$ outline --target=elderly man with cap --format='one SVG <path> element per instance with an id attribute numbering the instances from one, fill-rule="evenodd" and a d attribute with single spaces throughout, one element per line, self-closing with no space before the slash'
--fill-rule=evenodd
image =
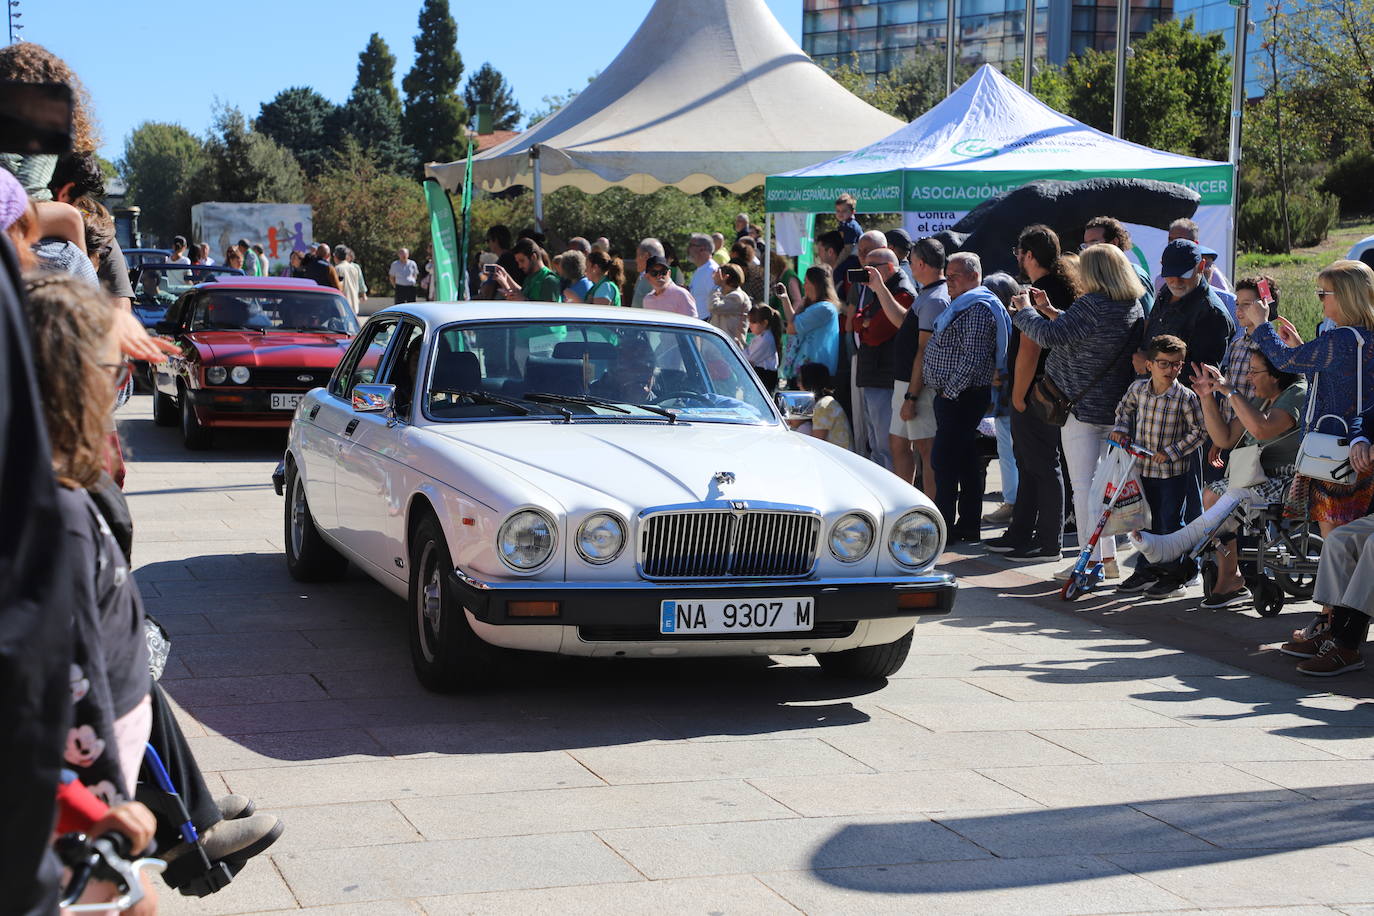
<path id="1" fill-rule="evenodd" d="M 650 292 L 644 297 L 643 308 L 673 312 L 692 317 L 698 317 L 696 302 L 691 291 L 674 283 L 671 276 L 671 267 L 666 258 L 661 256 L 654 256 L 647 259 L 644 273 L 651 288 Z"/>
<path id="2" fill-rule="evenodd" d="M 1164 285 L 1149 315 L 1143 341 L 1149 341 L 1160 335 L 1172 335 L 1183 340 L 1187 348 L 1187 359 L 1177 381 L 1191 388 L 1193 364 L 1221 365 L 1230 341 L 1235 335 L 1235 322 L 1208 283 L 1201 248 L 1189 239 L 1175 239 L 1166 246 L 1161 258 L 1161 273 Z M 1192 454 L 1189 474 L 1197 480 L 1197 486 L 1188 488 L 1183 521 L 1189 522 L 1201 513 L 1202 460 L 1200 450 Z M 1149 371 L 1147 354 L 1142 349 L 1134 355 L 1135 370 L 1142 375 Z"/>
<path id="3" fill-rule="evenodd" d="M 919 284 L 914 277 L 912 267 L 908 261 L 913 247 L 913 242 L 909 234 L 903 228 L 888 230 L 885 234 L 888 248 L 892 249 L 898 258 L 900 268 L 912 285 L 919 288 Z"/>

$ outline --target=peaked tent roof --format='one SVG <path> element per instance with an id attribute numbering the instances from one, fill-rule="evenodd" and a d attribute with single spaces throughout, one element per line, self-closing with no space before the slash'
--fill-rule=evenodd
<path id="1" fill-rule="evenodd" d="M 474 184 L 488 192 L 533 182 L 528 150 L 539 145 L 543 189 L 571 186 L 595 193 L 617 184 L 644 194 L 670 184 L 692 194 L 717 184 L 739 192 L 762 184 L 765 176 L 837 155 L 845 146 L 870 142 L 893 132 L 902 122 L 868 105 L 835 82 L 798 47 L 761 0 L 657 0 L 636 33 L 610 65 L 566 106 L 520 135 L 474 158 Z M 463 162 L 428 165 L 427 172 L 451 189 L 462 184 Z"/>
<path id="2" fill-rule="evenodd" d="M 884 138 L 832 159 L 768 178 L 766 200 L 769 211 L 827 211 L 840 191 L 849 191 L 873 210 L 906 211 L 939 209 L 964 210 L 1000 192 L 1038 178 L 1145 177 L 1196 185 L 1205 203 L 1230 203 L 1231 165 L 1156 150 L 1114 137 L 1050 108 L 986 63 L 952 94 L 916 120 Z"/>

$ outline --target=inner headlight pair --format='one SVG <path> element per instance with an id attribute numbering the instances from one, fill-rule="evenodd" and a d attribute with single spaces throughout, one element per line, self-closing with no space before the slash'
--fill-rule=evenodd
<path id="1" fill-rule="evenodd" d="M 556 542 L 555 523 L 543 513 L 532 509 L 515 512 L 500 528 L 497 539 L 498 550 L 504 562 L 518 571 L 526 572 L 542 566 L 553 554 Z M 575 544 L 578 553 L 587 563 L 604 564 L 614 560 L 623 550 L 626 539 L 626 525 L 621 519 L 609 512 L 590 515 L 578 528 Z"/>
<path id="2" fill-rule="evenodd" d="M 243 366 L 235 366 L 231 371 L 222 366 L 211 366 L 206 369 L 205 374 L 207 383 L 215 385 L 221 385 L 231 378 L 234 383 L 242 385 L 248 383 L 250 376 L 250 370 Z"/>
<path id="3" fill-rule="evenodd" d="M 900 518 L 893 527 L 888 539 L 888 549 L 895 560 L 902 565 L 913 568 L 922 568 L 934 560 L 940 545 L 939 526 L 930 515 L 918 510 L 913 510 Z M 832 554 L 843 562 L 857 562 L 869 554 L 875 539 L 874 525 L 865 515 L 849 514 L 840 518 L 831 528 L 829 541 Z"/>

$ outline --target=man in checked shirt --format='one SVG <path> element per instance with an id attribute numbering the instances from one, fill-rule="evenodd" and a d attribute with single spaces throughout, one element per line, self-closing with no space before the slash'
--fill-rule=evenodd
<path id="1" fill-rule="evenodd" d="M 1117 407 L 1115 428 L 1108 438 L 1121 445 L 1134 444 L 1155 454 L 1139 468 L 1145 497 L 1152 514 L 1151 534 L 1173 533 L 1183 527 L 1185 504 L 1189 489 L 1198 487 L 1196 479 L 1189 471 L 1190 457 L 1207 438 L 1198 395 L 1177 380 L 1188 356 L 1184 340 L 1172 335 L 1158 335 L 1151 340 L 1146 352 L 1151 377 L 1133 382 Z M 1186 558 L 1165 568 L 1146 563 L 1142 558 L 1135 572 L 1117 587 L 1121 592 L 1144 592 L 1151 597 L 1171 597 L 1184 592 L 1184 585 L 1196 573 L 1195 561 Z"/>

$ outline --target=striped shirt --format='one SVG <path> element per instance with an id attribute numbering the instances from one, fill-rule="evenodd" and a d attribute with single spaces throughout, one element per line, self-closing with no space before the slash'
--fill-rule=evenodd
<path id="1" fill-rule="evenodd" d="M 1255 387 L 1249 373 L 1250 354 L 1258 352 L 1258 348 L 1247 331 L 1233 338 L 1230 344 L 1222 367 L 1222 371 L 1229 384 L 1233 386 L 1240 396 L 1248 400 L 1256 396 Z M 1235 417 L 1235 411 L 1229 399 L 1223 398 L 1220 407 L 1221 416 L 1226 423 Z"/>
<path id="2" fill-rule="evenodd" d="M 1188 470 L 1190 456 L 1201 447 L 1206 438 L 1199 398 L 1193 391 L 1175 380 L 1163 394 L 1155 395 L 1150 378 L 1135 381 L 1127 390 L 1118 406 L 1114 431 L 1130 436 L 1133 444 L 1153 452 L 1164 452 L 1166 461 L 1142 461 L 1138 467 L 1143 477 L 1162 479 L 1180 476 Z"/>

